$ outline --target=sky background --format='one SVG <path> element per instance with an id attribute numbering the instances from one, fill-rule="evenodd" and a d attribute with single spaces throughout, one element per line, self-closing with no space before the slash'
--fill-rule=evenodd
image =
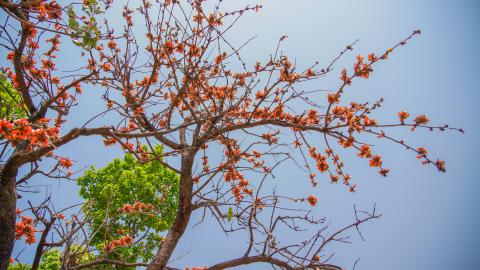
<path id="1" fill-rule="evenodd" d="M 387 269 L 391 270 L 410 269 L 480 269 L 480 200 L 478 194 L 480 187 L 478 172 L 480 127 L 479 128 L 480 53 L 478 48 L 480 32 L 479 1 L 413 0 L 393 1 L 315 0 L 235 1 L 224 1 L 226 8 L 258 3 L 265 7 L 258 13 L 245 16 L 229 36 L 238 45 L 252 36 L 258 36 L 243 51 L 243 56 L 252 63 L 259 58 L 264 59 L 274 50 L 278 38 L 283 35 L 289 35 L 282 48 L 300 66 L 307 66 L 316 61 L 327 64 L 348 44 L 355 40 L 360 39 L 353 52 L 342 58 L 331 75 L 305 87 L 313 89 L 334 89 L 339 84 L 338 75 L 342 67 L 351 67 L 357 54 L 381 53 L 407 36 L 415 29 L 422 29 L 422 34 L 395 52 L 388 60 L 378 64 L 369 80 L 357 80 L 348 90 L 345 100 L 374 101 L 382 96 L 386 101 L 374 116 L 379 119 L 396 122 L 398 111 L 405 110 L 414 115 L 425 113 L 434 124 L 448 124 L 466 129 L 466 133 L 417 131 L 413 134 L 407 130 L 393 130 L 390 134 L 404 139 L 414 146 L 424 146 L 436 157 L 446 160 L 447 174 L 438 173 L 433 167 L 423 167 L 413 154 L 396 145 L 386 142 L 376 145 L 377 151 L 383 155 L 385 163 L 392 171 L 388 178 L 382 178 L 362 160 L 352 158 L 347 164 L 359 187 L 358 193 L 348 193 L 341 185 L 330 185 L 327 178 L 320 179 L 318 189 L 310 190 L 307 179 L 287 165 L 277 169 L 277 184 L 280 191 L 303 196 L 313 193 L 320 199 L 314 215 L 327 217 L 333 230 L 354 221 L 353 205 L 367 210 L 375 204 L 384 217 L 362 227 L 364 242 L 352 231 L 352 245 L 334 245 L 331 250 L 337 253 L 331 262 L 351 270 L 356 258 L 361 258 L 356 269 Z M 246 239 L 235 235 L 226 238 L 215 223 L 208 221 L 187 231 L 172 257 L 182 257 L 172 264 L 180 267 L 212 264 L 241 256 Z M 88 138 L 65 147 L 61 151 L 83 166 L 93 165 L 100 167 L 122 154 L 119 149 L 104 150 L 100 139 Z M 47 183 L 59 202 L 66 205 L 79 201 L 74 183 L 33 179 L 32 183 Z M 98 93 L 93 89 L 82 96 L 72 125 L 84 118 L 86 110 L 105 106 L 98 98 Z M 77 55 L 63 50 L 58 60 L 67 66 Z M 264 264 L 239 268 L 242 269 L 265 269 Z M 195 224 L 201 213 L 195 213 L 189 224 Z M 295 240 L 295 234 L 281 236 L 288 240 Z M 24 247 L 19 243 L 14 249 L 18 251 Z M 26 195 L 20 203 L 24 204 L 30 195 Z"/>

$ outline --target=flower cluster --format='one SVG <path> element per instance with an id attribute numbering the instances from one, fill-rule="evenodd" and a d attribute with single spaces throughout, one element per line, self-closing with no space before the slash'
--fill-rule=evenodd
<path id="1" fill-rule="evenodd" d="M 127 236 L 122 236 L 121 238 L 113 240 L 114 241 L 109 242 L 104 246 L 104 250 L 109 251 L 111 251 L 118 247 L 125 247 L 130 246 L 133 244 L 133 240 L 134 240 L 131 236 L 125 235 Z"/>
<path id="2" fill-rule="evenodd" d="M 327 157 L 320 154 L 316 152 L 316 148 L 315 147 L 311 147 L 309 150 L 309 153 L 311 157 L 315 160 L 316 164 L 318 170 L 322 173 L 327 171 L 329 167 L 329 165 L 327 161 Z"/>
<path id="3" fill-rule="evenodd" d="M 15 238 L 18 240 L 25 236 L 26 238 L 25 242 L 29 244 L 32 244 L 36 242 L 35 234 L 37 230 L 33 225 L 33 221 L 31 217 L 25 216 L 21 216 L 21 222 L 16 222 Z"/>
<path id="4" fill-rule="evenodd" d="M 126 214 L 135 213 L 140 213 L 150 211 L 154 209 L 154 207 L 152 204 L 139 202 L 135 202 L 133 205 L 129 204 L 124 204 L 121 210 L 121 211 Z"/>
<path id="5" fill-rule="evenodd" d="M 354 70 L 356 75 L 363 78 L 368 79 L 370 74 L 370 72 L 372 72 L 371 64 L 367 63 L 364 63 L 364 58 L 362 55 L 358 55 L 357 57 L 357 61 L 354 66 Z M 372 54 L 373 55 L 369 56 L 369 59 L 375 59 L 374 55 Z"/>
<path id="6" fill-rule="evenodd" d="M 34 125 L 28 122 L 25 118 L 21 118 L 13 121 L 10 121 L 6 119 L 0 119 L 0 136 L 6 139 L 14 146 L 20 142 L 25 141 L 29 142 L 29 146 L 28 148 L 30 151 L 38 147 L 44 147 L 49 146 L 52 139 L 57 139 L 60 130 L 56 127 L 47 127 L 46 125 L 49 121 L 49 119 L 45 118 L 39 120 L 37 124 Z"/>
<path id="7" fill-rule="evenodd" d="M 34 6 L 34 9 L 36 9 L 39 15 L 38 16 L 39 20 L 56 19 L 60 19 L 62 16 L 62 7 L 55 1 L 50 1 L 49 3 L 43 2 L 42 2 L 36 6 Z"/>

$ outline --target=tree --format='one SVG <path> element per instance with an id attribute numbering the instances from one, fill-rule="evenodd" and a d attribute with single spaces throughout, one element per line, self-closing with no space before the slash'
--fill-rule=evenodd
<path id="1" fill-rule="evenodd" d="M 24 109 L 23 111 L 21 98 L 19 94 L 3 74 L 0 74 L 0 118 L 3 119 L 13 120 L 22 118 L 26 117 Z"/>
<path id="2" fill-rule="evenodd" d="M 133 263 L 139 261 L 146 263 L 152 258 L 157 245 L 162 238 L 160 233 L 169 229 L 175 217 L 179 183 L 177 175 L 171 170 L 164 167 L 158 159 L 147 163 L 139 163 L 132 154 L 126 154 L 123 160 L 117 159 L 98 171 L 91 167 L 83 176 L 78 179 L 78 183 L 81 187 L 80 194 L 86 201 L 85 215 L 92 219 L 92 223 L 89 227 L 91 234 L 90 245 L 95 246 L 102 252 L 99 256 L 113 259 L 121 259 Z M 114 249 L 109 246 L 115 240 L 125 236 L 140 240 L 134 245 L 125 247 L 121 249 Z M 161 148 L 157 147 L 156 154 L 161 154 Z"/>
<path id="3" fill-rule="evenodd" d="M 299 203 L 306 202 L 315 207 L 317 197 L 295 198 L 269 191 L 264 183 L 270 179 L 275 168 L 290 160 L 303 165 L 306 171 L 304 175 L 314 187 L 326 177 L 333 183 L 342 182 L 348 191 L 355 192 L 357 188 L 339 154 L 338 148 L 346 148 L 363 159 L 383 176 L 387 176 L 389 169 L 385 167 L 382 158 L 367 141 L 392 141 L 414 153 L 422 163 L 432 165 L 440 171 L 445 172 L 445 162 L 431 157 L 425 148 L 412 146 L 388 134 L 388 129 L 394 127 L 437 130 L 461 130 L 442 125 L 430 125 L 426 115 L 411 117 L 405 110 L 398 113 L 398 122 L 380 123 L 373 116 L 383 102 L 346 101 L 343 95 L 356 80 L 369 78 L 375 64 L 388 58 L 420 32 L 416 30 L 409 36 L 385 51 L 357 56 L 355 66 L 341 70 L 338 89 L 328 92 L 321 101 L 322 92 L 300 90 L 302 82 L 317 80 L 331 73 L 339 58 L 352 50 L 354 44 L 349 45 L 334 59 L 322 67 L 318 62 L 308 67 L 298 67 L 279 49 L 286 36 L 281 37 L 273 54 L 255 63 L 246 63 L 241 56 L 243 46 L 235 47 L 229 41 L 226 34 L 245 13 L 260 11 L 261 5 L 230 11 L 222 11 L 222 1 L 211 3 L 199 0 L 178 1 L 170 0 L 157 2 L 144 0 L 140 4 L 124 5 L 122 13 L 122 25 L 100 24 L 96 18 L 105 10 L 107 15 L 112 1 L 87 0 L 80 5 L 71 4 L 61 5 L 54 1 L 21 1 L 1 0 L 0 5 L 10 23 L 1 25 L 2 47 L 7 49 L 9 64 L 1 69 L 21 97 L 26 117 L 13 120 L 0 119 L 0 134 L 5 151 L 1 151 L 0 224 L 0 270 L 6 269 L 12 252 L 16 229 L 18 238 L 26 235 L 29 242 L 35 242 L 31 226 L 40 220 L 43 227 L 39 243 L 49 235 L 48 224 L 57 224 L 59 214 L 47 204 L 30 209 L 35 213 L 35 221 L 23 216 L 20 228 L 16 224 L 17 186 L 29 187 L 32 177 L 39 174 L 57 178 L 70 178 L 73 161 L 53 152 L 65 145 L 77 142 L 79 137 L 94 136 L 103 138 L 106 145 L 117 144 L 143 162 L 158 161 L 179 175 L 178 206 L 174 220 L 146 269 L 167 269 L 173 251 L 186 229 L 193 211 L 202 210 L 211 213 L 225 232 L 244 231 L 247 239 L 245 250 L 239 257 L 212 265 L 207 269 L 224 269 L 251 263 L 266 262 L 284 269 L 341 269 L 325 262 L 324 249 L 331 242 L 341 240 L 343 233 L 379 216 L 374 209 L 369 212 L 355 211 L 356 221 L 330 235 L 323 235 L 324 228 L 312 233 L 312 238 L 283 247 L 276 233 L 280 226 L 296 232 L 301 224 L 322 224 L 323 219 L 314 219 Z M 85 86 L 103 90 L 99 97 L 105 101 L 106 111 L 91 115 L 91 120 L 69 129 L 65 124 Z M 78 46 L 78 68 L 64 76 L 56 62 L 59 46 L 69 39 Z M 56 236 L 60 246 L 71 242 L 86 222 L 74 217 L 66 232 Z M 71 269 L 86 268 L 101 264 L 123 266 L 146 265 L 118 260 L 96 260 Z M 116 125 L 93 126 L 95 119 L 108 116 L 117 121 Z M 32 169 L 25 175 L 18 175 L 19 168 L 28 166 Z M 38 209 L 42 209 L 51 219 L 44 223 Z M 164 151 L 157 153 L 152 145 L 164 145 Z M 55 164 L 47 171 L 46 158 Z M 134 239 L 123 239 L 122 245 Z"/>

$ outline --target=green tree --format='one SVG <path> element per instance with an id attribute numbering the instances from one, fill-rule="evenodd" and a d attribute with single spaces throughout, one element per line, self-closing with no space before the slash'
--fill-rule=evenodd
<path id="1" fill-rule="evenodd" d="M 61 254 L 59 250 L 55 249 L 51 249 L 43 254 L 42 259 L 40 263 L 39 269 L 42 270 L 59 270 L 61 269 L 61 265 L 60 258 Z"/>
<path id="2" fill-rule="evenodd" d="M 0 73 L 0 119 L 5 119 L 12 120 L 21 118 L 26 117 L 26 115 L 22 101 L 22 99 L 19 93 L 7 79 L 4 75 Z"/>
<path id="3" fill-rule="evenodd" d="M 111 259 L 119 259 L 130 262 L 142 261 L 147 262 L 153 257 L 154 251 L 162 237 L 159 233 L 169 229 L 175 217 L 179 187 L 179 177 L 175 172 L 165 167 L 159 159 L 144 163 L 138 160 L 131 154 L 126 154 L 123 159 L 116 159 L 105 167 L 97 170 L 93 167 L 86 171 L 84 175 L 77 180 L 80 188 L 80 195 L 86 199 L 86 215 L 91 218 L 92 222 L 91 228 L 92 234 L 91 244 L 101 250 L 100 256 L 107 256 Z M 107 244 L 126 235 L 133 237 L 136 244 L 117 248 L 108 252 L 104 250 Z M 150 210 L 127 213 L 121 209 L 126 205 L 132 205 L 140 203 L 152 206 Z M 154 151 L 158 154 L 163 150 L 160 146 Z"/>
<path id="4" fill-rule="evenodd" d="M 42 258 L 39 266 L 39 270 L 60 270 L 61 268 L 60 256 L 61 254 L 59 250 L 57 249 L 53 249 L 46 251 L 42 256 Z M 10 265 L 8 269 L 9 270 L 29 270 L 31 269 L 31 265 L 25 264 L 17 264 L 13 265 Z"/>

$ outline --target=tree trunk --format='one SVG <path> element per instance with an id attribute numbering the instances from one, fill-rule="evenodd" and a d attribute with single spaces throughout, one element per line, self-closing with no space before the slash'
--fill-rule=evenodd
<path id="1" fill-rule="evenodd" d="M 191 152 L 182 156 L 182 160 L 180 180 L 180 189 L 179 200 L 176 218 L 166 237 L 163 240 L 157 253 L 147 269 L 148 270 L 160 270 L 165 268 L 177 244 L 187 227 L 192 210 L 192 205 L 191 201 L 192 197 L 193 182 L 192 177 L 192 169 L 195 153 Z"/>
<path id="2" fill-rule="evenodd" d="M 5 270 L 7 269 L 14 245 L 16 213 L 16 202 L 17 196 L 15 190 L 15 181 L 18 170 L 16 169 L 12 169 L 8 170 L 0 170 L 0 241 L 0 270 Z"/>

